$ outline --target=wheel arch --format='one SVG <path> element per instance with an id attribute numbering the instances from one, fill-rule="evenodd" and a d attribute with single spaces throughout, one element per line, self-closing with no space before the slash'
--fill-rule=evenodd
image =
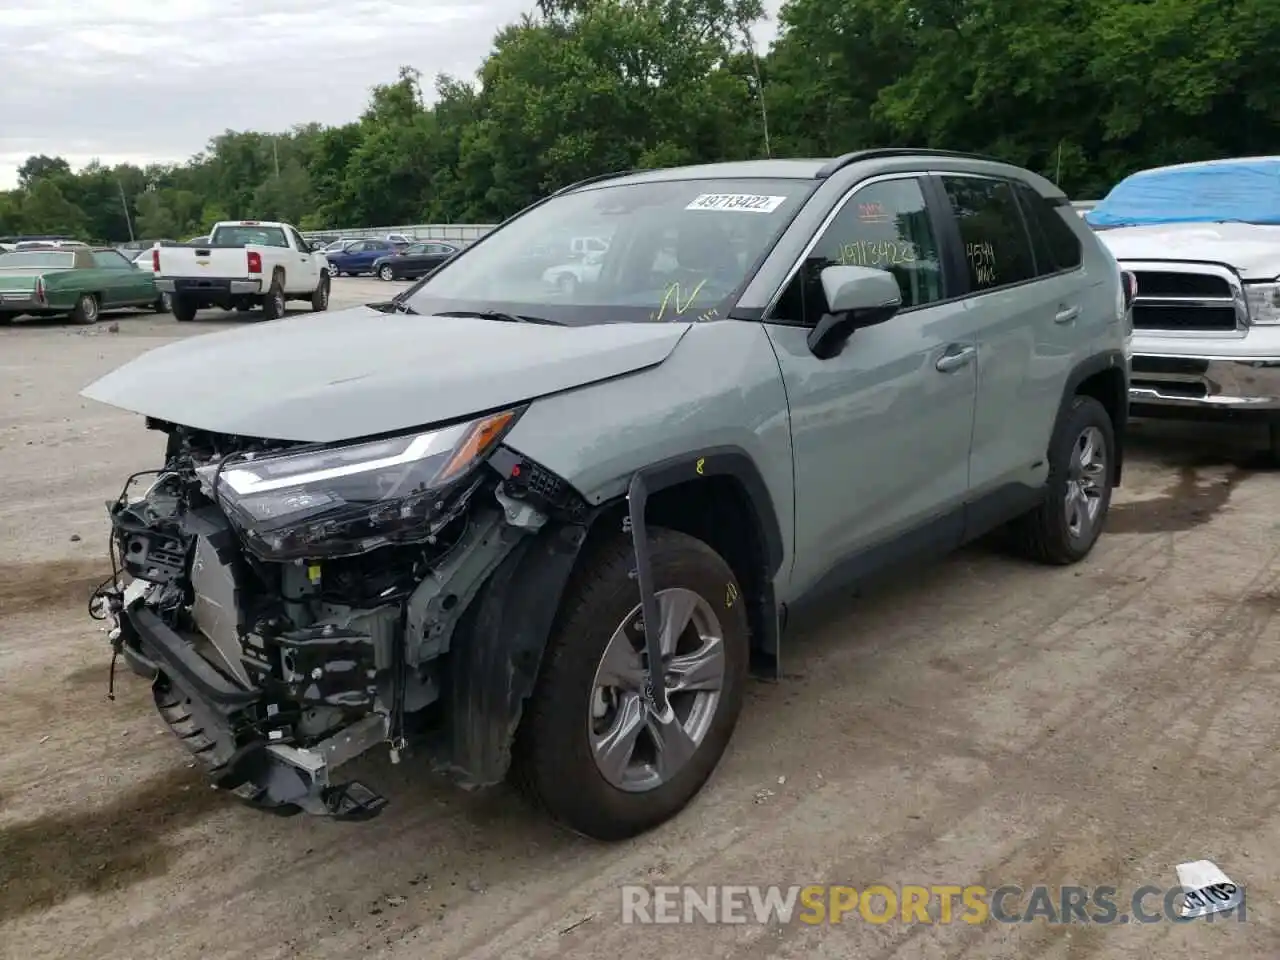
<path id="1" fill-rule="evenodd" d="M 1051 436 L 1056 436 L 1061 424 L 1069 413 L 1072 400 L 1077 396 L 1089 396 L 1101 403 L 1112 421 L 1115 443 L 1115 452 L 1112 481 L 1114 486 L 1119 486 L 1122 477 L 1129 408 L 1129 386 L 1128 363 L 1122 350 L 1109 350 L 1089 357 L 1077 364 L 1068 375 Z"/>
<path id="2" fill-rule="evenodd" d="M 510 767 L 512 746 L 528 699 L 534 692 L 546 647 L 562 607 L 564 594 L 594 542 L 622 533 L 628 512 L 627 496 L 622 495 L 586 510 L 573 521 L 550 521 L 536 534 L 521 541 L 486 580 L 465 611 L 447 659 L 444 699 L 445 734 L 437 762 L 468 786 L 489 786 L 502 781 Z M 745 596 L 754 655 L 776 667 L 780 630 L 773 580 L 785 558 L 781 528 L 763 476 L 749 455 L 737 447 L 719 447 L 668 459 L 641 469 L 648 494 L 645 525 L 673 528 L 707 542 L 731 567 Z"/>

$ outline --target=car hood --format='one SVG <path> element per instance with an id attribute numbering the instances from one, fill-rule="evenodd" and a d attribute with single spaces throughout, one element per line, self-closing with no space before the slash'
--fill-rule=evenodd
<path id="1" fill-rule="evenodd" d="M 1246 280 L 1269 280 L 1280 275 L 1280 226 L 1233 223 L 1183 223 L 1099 229 L 1096 234 L 1118 260 L 1170 260 L 1221 263 L 1235 268 Z"/>
<path id="2" fill-rule="evenodd" d="M 612 323 L 567 327 L 426 315 L 388 314 L 362 307 L 343 311 L 301 315 L 243 329 L 188 338 L 148 352 L 83 388 L 81 396 L 133 412 L 198 429 L 260 438 L 323 443 L 354 439 L 454 419 L 641 370 L 663 362 L 689 327 L 688 323 Z"/>

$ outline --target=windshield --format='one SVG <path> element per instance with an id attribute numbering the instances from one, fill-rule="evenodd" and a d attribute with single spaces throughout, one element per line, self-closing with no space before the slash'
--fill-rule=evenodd
<path id="1" fill-rule="evenodd" d="M 405 302 L 413 311 L 424 314 L 454 311 L 498 310 L 517 315 L 531 315 L 567 324 L 708 319 L 722 315 L 753 269 L 814 188 L 816 181 L 777 179 L 689 180 L 595 186 L 551 199 L 482 238 L 412 289 Z"/>
<path id="2" fill-rule="evenodd" d="M 1237 222 L 1273 225 L 1280 224 L 1280 158 L 1260 158 L 1182 165 L 1139 172 L 1121 181 L 1084 216 L 1092 226 L 1109 227 L 1208 222 Z"/>
<path id="3" fill-rule="evenodd" d="M 215 228 L 209 242 L 218 245 L 241 246 L 253 244 L 263 246 L 288 247 L 285 231 L 279 227 L 236 225 Z"/>
<path id="4" fill-rule="evenodd" d="M 75 254 L 70 252 L 44 251 L 20 251 L 5 255 L 3 261 L 0 261 L 0 269 L 49 268 L 71 268 L 74 264 Z"/>

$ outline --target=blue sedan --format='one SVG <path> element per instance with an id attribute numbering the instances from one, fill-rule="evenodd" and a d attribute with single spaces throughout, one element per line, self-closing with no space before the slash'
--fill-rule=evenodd
<path id="1" fill-rule="evenodd" d="M 332 250 L 324 252 L 329 264 L 330 276 L 355 275 L 373 273 L 375 261 L 394 252 L 395 244 L 383 239 L 365 239 L 352 241 L 339 250 Z"/>

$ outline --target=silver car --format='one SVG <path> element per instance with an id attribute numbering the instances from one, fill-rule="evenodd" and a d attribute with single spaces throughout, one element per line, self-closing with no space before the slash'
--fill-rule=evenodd
<path id="1" fill-rule="evenodd" d="M 1016 549 L 1036 561 L 1064 566 L 1086 558 L 1101 533 L 1121 468 L 1127 413 L 1130 306 L 1118 265 L 1053 184 L 1016 166 L 956 153 L 880 149 L 824 160 L 757 161 L 618 175 L 567 188 L 511 219 L 389 302 L 175 342 L 144 355 L 86 388 L 85 396 L 144 415 L 169 443 L 146 492 L 110 507 L 118 580 L 98 593 L 97 614 L 112 621 L 113 650 L 150 681 L 157 710 L 221 788 L 259 806 L 347 818 L 372 816 L 387 802 L 373 787 L 340 777 L 345 761 L 380 745 L 481 787 L 511 776 L 555 818 L 592 838 L 621 839 L 657 825 L 683 809 L 715 769 L 738 722 L 750 665 L 776 673 L 789 614 L 808 601 L 1005 526 Z M 509 266 L 558 230 L 611 238 L 598 271 L 569 286 Z"/>

